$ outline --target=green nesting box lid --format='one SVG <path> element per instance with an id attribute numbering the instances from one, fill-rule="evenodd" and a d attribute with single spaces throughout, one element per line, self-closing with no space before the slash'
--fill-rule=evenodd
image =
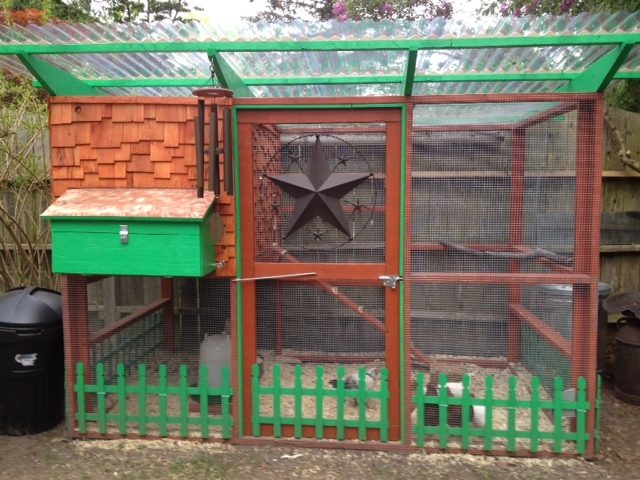
<path id="1" fill-rule="evenodd" d="M 203 198 L 198 198 L 194 189 L 73 189 L 67 191 L 40 215 L 51 222 L 53 271 L 60 274 L 172 276 L 201 277 L 215 270 L 215 243 L 222 235 L 222 222 L 213 210 L 215 196 L 213 192 L 205 192 Z"/>

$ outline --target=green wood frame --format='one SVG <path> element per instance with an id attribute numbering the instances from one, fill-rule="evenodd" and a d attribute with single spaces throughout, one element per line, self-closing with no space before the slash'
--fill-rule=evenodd
<path id="1" fill-rule="evenodd" d="M 495 82 L 518 81 L 569 81 L 559 90 L 565 92 L 601 92 L 612 79 L 640 78 L 640 72 L 617 72 L 634 45 L 640 44 L 640 33 L 600 34 L 512 36 L 449 38 L 358 40 L 241 41 L 131 42 L 100 43 L 12 44 L 0 45 L 0 55 L 16 55 L 36 78 L 37 84 L 43 86 L 53 95 L 102 95 L 101 87 L 168 87 L 177 86 L 202 87 L 210 81 L 210 77 L 180 78 L 158 78 L 90 79 L 82 80 L 47 63 L 46 55 L 176 52 L 202 52 L 210 58 L 219 82 L 223 87 L 233 89 L 236 97 L 252 97 L 250 86 L 267 85 L 376 84 L 399 84 L 401 94 L 407 96 L 412 94 L 414 84 L 420 82 Z M 611 45 L 614 50 L 595 60 L 582 71 L 516 72 L 474 72 L 445 75 L 428 75 L 416 74 L 416 59 L 420 50 L 490 49 L 511 48 L 579 46 L 604 46 Z M 403 75 L 339 76 L 303 76 L 288 78 L 273 76 L 261 78 L 241 78 L 221 54 L 228 52 L 293 52 L 316 51 L 381 51 L 386 50 L 408 52 Z"/>

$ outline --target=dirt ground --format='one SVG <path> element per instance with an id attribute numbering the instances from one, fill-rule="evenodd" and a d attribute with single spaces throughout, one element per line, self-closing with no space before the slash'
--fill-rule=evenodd
<path id="1" fill-rule="evenodd" d="M 611 383 L 605 382 L 603 391 L 602 428 L 602 450 L 597 460 L 589 462 L 579 459 L 518 459 L 506 457 L 412 453 L 392 453 L 306 449 L 287 447 L 251 447 L 176 441 L 172 440 L 152 441 L 117 440 L 113 441 L 71 440 L 66 437 L 62 425 L 42 434 L 14 437 L 0 436 L 0 478 L 15 480 L 61 480 L 122 478 L 127 479 L 257 479 L 264 480 L 298 478 L 366 480 L 391 479 L 507 479 L 636 479 L 640 477 L 640 407 L 622 403 L 613 396 Z"/>

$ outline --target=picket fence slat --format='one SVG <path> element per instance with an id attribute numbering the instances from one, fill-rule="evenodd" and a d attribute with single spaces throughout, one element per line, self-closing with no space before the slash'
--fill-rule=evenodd
<path id="1" fill-rule="evenodd" d="M 355 389 L 347 389 L 344 382 L 345 370 L 344 366 L 338 367 L 336 371 L 337 379 L 336 388 L 324 388 L 324 371 L 321 365 L 316 367 L 315 382 L 312 387 L 304 387 L 302 382 L 303 370 L 301 365 L 295 366 L 293 385 L 288 387 L 282 384 L 281 365 L 275 364 L 272 368 L 272 385 L 260 385 L 260 372 L 257 365 L 252 366 L 252 387 L 253 393 L 252 432 L 255 437 L 260 435 L 261 425 L 272 425 L 274 438 L 282 438 L 282 426 L 292 426 L 294 438 L 302 438 L 304 426 L 313 427 L 316 439 L 324 439 L 325 427 L 336 427 L 336 440 L 345 440 L 347 428 L 356 428 L 359 441 L 366 441 L 369 429 L 379 430 L 381 442 L 388 442 L 388 373 L 386 369 L 381 369 L 380 390 L 368 390 L 366 386 L 366 370 L 362 368 L 358 370 L 359 386 Z M 367 419 L 367 402 L 377 399 L 380 403 L 380 420 Z M 325 398 L 336 398 L 336 418 L 325 418 L 323 410 Z M 345 401 L 357 401 L 357 419 L 345 419 Z M 283 396 L 293 398 L 293 416 L 283 416 L 281 406 Z M 273 414 L 269 416 L 260 414 L 259 405 L 264 396 L 273 404 Z M 312 416 L 304 417 L 303 404 L 306 398 L 315 399 L 315 408 Z"/>
<path id="2" fill-rule="evenodd" d="M 472 438 L 481 440 L 485 451 L 492 451 L 497 447 L 496 440 L 504 439 L 504 451 L 511 453 L 523 448 L 517 440 L 528 440 L 530 453 L 539 453 L 541 442 L 547 442 L 554 453 L 562 453 L 564 447 L 570 446 L 578 455 L 584 455 L 590 437 L 587 432 L 586 417 L 591 406 L 587 399 L 587 381 L 581 377 L 576 381 L 576 393 L 575 398 L 565 392 L 563 378 L 557 377 L 554 381 L 554 387 L 551 400 L 540 400 L 540 381 L 538 377 L 532 377 L 530 385 L 530 398 L 526 399 L 518 398 L 518 379 L 515 375 L 508 379 L 507 398 L 495 398 L 493 375 L 484 378 L 485 398 L 474 398 L 470 393 L 471 388 L 469 375 L 464 375 L 462 379 L 462 397 L 448 396 L 445 388 L 448 382 L 446 375 L 441 374 L 438 379 L 439 388 L 435 396 L 427 395 L 424 374 L 418 373 L 416 383 L 416 392 L 412 399 L 416 412 L 413 430 L 415 444 L 422 449 L 427 443 L 427 439 L 436 439 L 440 449 L 446 450 L 451 440 L 460 440 L 461 450 L 469 450 Z M 483 428 L 471 426 L 470 413 L 474 406 L 485 406 L 485 424 Z M 494 424 L 494 412 L 498 409 L 506 409 L 506 424 L 504 428 L 496 428 Z M 449 419 L 451 406 L 461 407 L 461 420 L 458 426 L 449 426 Z M 438 425 L 425 425 L 425 410 L 429 406 L 437 410 Z M 518 429 L 517 414 L 519 410 L 529 411 L 529 428 Z M 552 425 L 552 430 L 540 430 L 540 415 L 548 412 Z M 565 427 L 567 415 L 575 413 L 575 431 Z M 601 383 L 598 377 L 598 390 L 595 408 L 599 408 Z M 598 438 L 600 425 L 596 416 L 596 439 Z"/>
<path id="3" fill-rule="evenodd" d="M 201 438 L 206 439 L 210 437 L 210 427 L 217 426 L 222 427 L 222 438 L 230 439 L 233 420 L 231 414 L 230 403 L 233 392 L 230 383 L 229 368 L 222 368 L 221 386 L 216 388 L 208 386 L 208 377 L 206 365 L 200 369 L 199 384 L 193 387 L 188 386 L 188 371 L 185 365 L 180 366 L 179 371 L 178 385 L 170 386 L 166 365 L 159 365 L 158 370 L 158 385 L 149 384 L 147 365 L 141 364 L 138 368 L 138 378 L 136 384 L 127 385 L 126 366 L 119 363 L 116 368 L 115 384 L 111 385 L 105 382 L 105 378 L 111 378 L 105 370 L 104 364 L 97 363 L 95 373 L 95 384 L 87 384 L 87 372 L 84 364 L 80 362 L 76 366 L 76 383 L 75 387 L 77 410 L 76 419 L 78 432 L 85 435 L 89 430 L 89 424 L 95 423 L 99 434 L 108 434 L 110 427 L 117 428 L 118 433 L 123 436 L 132 433 L 136 426 L 139 436 L 147 436 L 151 425 L 158 427 L 158 435 L 162 437 L 169 436 L 171 425 L 178 428 L 180 437 L 187 437 L 190 433 L 190 427 L 198 427 Z M 209 406 L 211 398 L 220 399 L 220 415 L 209 414 Z M 176 415 L 171 415 L 169 409 L 169 397 L 177 397 L 179 408 Z M 200 402 L 199 412 L 189 413 L 189 398 L 197 398 Z M 158 412 L 151 414 L 149 408 L 149 401 L 157 397 Z M 137 413 L 131 413 L 128 409 L 129 404 L 137 406 Z M 129 397 L 133 395 L 137 397 L 134 402 Z M 116 407 L 115 413 L 110 412 Z"/>

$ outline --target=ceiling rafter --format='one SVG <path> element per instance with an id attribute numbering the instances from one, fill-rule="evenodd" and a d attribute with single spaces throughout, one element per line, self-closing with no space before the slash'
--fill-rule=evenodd
<path id="1" fill-rule="evenodd" d="M 56 67 L 32 55 L 26 54 L 19 54 L 18 57 L 23 64 L 45 89 L 50 95 L 65 96 L 96 96 L 105 95 L 105 93 L 99 89 L 92 86 L 88 85 L 71 74 Z"/>
<path id="2" fill-rule="evenodd" d="M 223 57 L 216 51 L 209 51 L 208 54 L 210 60 L 213 65 L 217 79 L 222 87 L 232 90 L 236 96 L 245 97 L 253 97 L 254 95 L 235 71 Z"/>
<path id="3" fill-rule="evenodd" d="M 559 90 L 562 92 L 602 92 L 614 77 L 617 71 L 627 58 L 634 44 L 623 43 L 619 45 L 613 50 L 594 62 L 581 73 L 577 76 L 565 87 Z"/>

